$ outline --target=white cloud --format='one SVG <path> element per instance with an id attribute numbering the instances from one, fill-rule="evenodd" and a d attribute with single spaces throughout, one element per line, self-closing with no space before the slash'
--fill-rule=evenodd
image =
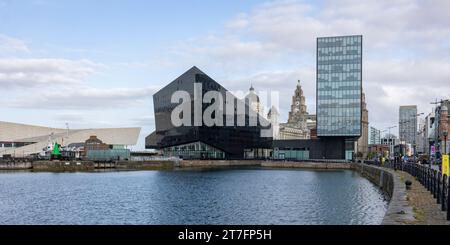
<path id="1" fill-rule="evenodd" d="M 28 47 L 24 41 L 19 39 L 0 34 L 0 57 L 9 54 L 11 54 L 19 52 L 30 53 L 30 51 Z"/>
<path id="2" fill-rule="evenodd" d="M 450 0 L 425 1 L 415 0 L 384 1 L 378 0 L 359 0 L 325 1 L 313 4 L 305 1 L 286 0 L 284 1 L 272 1 L 258 6 L 248 12 L 239 14 L 225 24 L 223 33 L 194 38 L 197 42 L 189 42 L 184 46 L 177 46 L 189 61 L 195 60 L 200 68 L 206 67 L 205 71 L 222 70 L 222 77 L 231 76 L 223 85 L 231 90 L 246 89 L 252 82 L 256 88 L 267 90 L 279 90 L 281 95 L 281 108 L 286 114 L 289 109 L 291 94 L 295 88 L 296 80 L 302 79 L 309 108 L 313 108 L 315 101 L 315 60 L 316 38 L 322 36 L 360 34 L 364 35 L 364 49 L 363 82 L 368 103 L 370 122 L 373 126 L 397 123 L 398 107 L 404 104 L 417 104 L 422 112 L 430 112 L 432 107 L 430 102 L 436 99 L 448 97 L 450 92 L 450 11 Z"/>
<path id="3" fill-rule="evenodd" d="M 79 88 L 70 88 L 44 91 L 28 97 L 22 97 L 14 99 L 9 102 L 4 102 L 8 106 L 13 108 L 32 109 L 46 109 L 69 110 L 79 109 L 84 110 L 107 109 L 130 108 L 130 106 L 140 106 L 144 104 L 148 104 L 152 96 L 155 92 L 157 88 L 152 87 L 144 88 L 103 88 L 81 87 Z"/>
<path id="4" fill-rule="evenodd" d="M 52 86 L 71 85 L 82 84 L 88 76 L 92 75 L 100 68 L 105 66 L 86 60 L 79 60 L 55 59 L 26 59 L 9 58 L 5 59 L 0 59 L 0 86 L 8 88 L 14 88 L 18 87 L 23 88 L 32 88 L 42 86 Z"/>

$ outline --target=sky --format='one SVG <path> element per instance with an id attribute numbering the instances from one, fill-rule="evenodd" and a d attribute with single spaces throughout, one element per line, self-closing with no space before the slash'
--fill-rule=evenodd
<path id="1" fill-rule="evenodd" d="M 419 0 L 364 0 L 316 1 L 284 0 L 278 1 L 256 0 L 237 1 L 225 0 L 96 0 L 0 0 L 0 120 L 21 123 L 65 128 L 67 122 L 71 128 L 122 127 L 143 127 L 136 149 L 144 149 L 144 137 L 154 131 L 153 94 L 195 65 L 230 91 L 247 91 L 252 83 L 256 90 L 276 91 L 280 93 L 281 122 L 286 120 L 297 81 L 301 80 L 309 113 L 315 114 L 315 93 L 316 37 L 343 35 L 363 35 L 363 87 L 366 94 L 370 125 L 382 130 L 398 123 L 399 105 L 418 105 L 418 112 L 431 113 L 433 100 L 450 99 L 450 0 L 423 1 Z"/>

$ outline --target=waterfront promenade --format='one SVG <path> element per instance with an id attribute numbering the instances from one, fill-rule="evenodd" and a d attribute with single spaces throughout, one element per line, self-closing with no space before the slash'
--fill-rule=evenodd
<path id="1" fill-rule="evenodd" d="M 415 220 L 409 224 L 420 225 L 450 225 L 450 221 L 446 221 L 446 212 L 441 210 L 441 205 L 437 203 L 432 194 L 418 181 L 414 177 L 407 173 L 402 171 L 396 171 L 400 177 L 402 181 L 410 180 L 412 183 L 412 188 L 409 190 L 407 190 L 407 199 L 408 203 L 413 209 Z"/>

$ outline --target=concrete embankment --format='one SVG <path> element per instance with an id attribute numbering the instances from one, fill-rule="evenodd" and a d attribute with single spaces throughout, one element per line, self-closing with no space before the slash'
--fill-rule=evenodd
<path id="1" fill-rule="evenodd" d="M 259 163 L 262 167 L 279 168 L 291 168 L 312 169 L 330 169 L 328 170 L 335 169 L 352 169 L 352 165 L 351 163 L 343 162 L 338 162 L 334 163 L 330 162 L 295 162 L 273 161 L 263 161 Z"/>
<path id="2" fill-rule="evenodd" d="M 25 170 L 32 169 L 32 163 L 28 161 L 21 161 L 17 162 L 13 161 L 5 161 L 0 163 L 0 170 Z"/>
<path id="3" fill-rule="evenodd" d="M 97 169 L 105 169 L 128 170 L 159 170 L 174 169 L 178 162 L 172 161 L 161 160 L 159 161 L 147 161 L 133 162 L 129 161 L 113 162 L 103 162 L 81 161 L 15 161 L 8 162 L 6 161 L 0 162 L 0 170 L 29 170 L 43 172 L 64 172 L 87 171 L 93 171 Z"/>
<path id="4" fill-rule="evenodd" d="M 32 163 L 32 169 L 33 171 L 54 172 L 64 172 L 85 171 L 92 171 L 96 168 L 95 167 L 93 162 L 76 162 L 56 161 L 36 161 Z"/>
<path id="5" fill-rule="evenodd" d="M 175 164 L 176 167 L 183 168 L 207 168 L 222 167 L 243 166 L 261 166 L 262 161 L 258 160 L 183 160 Z"/>
<path id="6" fill-rule="evenodd" d="M 382 223 L 384 225 L 395 225 L 410 224 L 415 222 L 416 218 L 414 215 L 413 209 L 408 203 L 406 187 L 404 183 L 395 171 L 374 166 L 358 163 L 336 162 L 321 162 L 317 161 L 309 162 L 272 162 L 262 162 L 261 166 L 265 167 L 284 168 L 319 169 L 335 170 L 340 169 L 350 169 L 360 173 L 360 174 L 379 187 L 383 191 L 389 199 L 389 205 Z"/>
<path id="7" fill-rule="evenodd" d="M 116 166 L 117 169 L 128 170 L 169 170 L 174 169 L 174 168 L 177 163 L 176 161 L 162 160 L 159 160 L 155 161 L 150 161 L 130 162 L 131 161 L 118 162 Z"/>
<path id="8" fill-rule="evenodd" d="M 382 223 L 382 225 L 401 225 L 414 223 L 416 219 L 414 215 L 413 208 L 408 204 L 407 193 L 405 183 L 401 180 L 400 176 L 392 170 L 369 165 L 363 164 L 352 164 L 353 169 L 358 172 L 383 190 L 390 199 L 388 208 Z"/>

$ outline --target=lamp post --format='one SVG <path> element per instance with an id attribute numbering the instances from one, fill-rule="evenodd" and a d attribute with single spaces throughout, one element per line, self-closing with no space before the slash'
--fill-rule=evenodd
<path id="1" fill-rule="evenodd" d="M 420 114 L 416 114 L 414 118 L 414 124 L 415 122 L 414 131 L 414 139 L 413 152 L 414 150 L 413 155 L 414 163 L 416 163 L 416 146 L 417 130 L 417 120 L 418 116 L 424 115 L 424 113 L 418 113 Z"/>
<path id="2" fill-rule="evenodd" d="M 449 132 L 445 131 L 443 132 L 444 140 L 444 155 L 448 154 L 447 153 L 447 150 L 446 145 L 448 133 Z"/>

